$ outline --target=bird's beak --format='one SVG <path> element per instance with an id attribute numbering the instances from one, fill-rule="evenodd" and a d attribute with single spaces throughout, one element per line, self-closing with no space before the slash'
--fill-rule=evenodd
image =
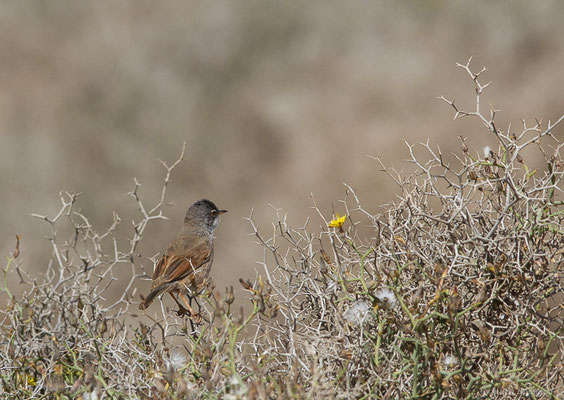
<path id="1" fill-rule="evenodd" d="M 219 215 L 229 212 L 226 210 L 219 210 L 218 213 Z"/>

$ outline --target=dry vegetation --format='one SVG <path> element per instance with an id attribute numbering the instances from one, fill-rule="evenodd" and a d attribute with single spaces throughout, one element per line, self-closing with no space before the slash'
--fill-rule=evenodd
<path id="1" fill-rule="evenodd" d="M 1 373 L 3 398 L 342 398 L 426 398 L 563 398 L 564 392 L 562 365 L 563 316 L 562 291 L 564 205 L 561 192 L 564 169 L 561 144 L 551 132 L 564 118 L 546 126 L 539 122 L 501 130 L 494 121 L 495 111 L 484 115 L 479 104 L 484 87 L 468 64 L 459 65 L 473 80 L 476 90 L 476 109 L 462 111 L 453 100 L 442 99 L 455 109 L 455 117 L 472 117 L 484 124 L 475 135 L 496 135 L 498 148 L 470 149 L 461 136 L 461 151 L 450 160 L 429 143 L 408 147 L 416 172 L 408 177 L 382 165 L 382 169 L 398 186 L 398 196 L 380 216 L 371 214 L 350 186 L 333 216 L 323 215 L 313 201 L 315 214 L 300 228 L 289 226 L 282 211 L 269 232 L 258 228 L 250 214 L 252 234 L 265 251 L 255 278 L 240 280 L 252 306 L 247 312 L 235 308 L 233 287 L 222 293 L 211 284 L 200 300 L 204 322 L 195 328 L 161 304 L 160 316 L 147 325 L 136 320 L 137 280 L 150 271 L 139 272 L 137 247 L 148 224 L 160 218 L 171 173 L 181 159 L 167 167 L 161 199 L 152 207 L 145 206 L 137 182 L 131 194 L 140 211 L 127 247 L 122 248 L 115 234 L 119 216 L 105 232 L 96 232 L 87 218 L 77 210 L 78 195 L 64 193 L 60 212 L 54 217 L 38 216 L 51 226 L 52 256 L 46 276 L 29 276 L 18 262 L 18 249 L 9 257 L 3 275 L 17 274 L 27 291 L 19 297 L 5 283 L 2 290 L 10 305 L 1 314 Z M 542 155 L 543 166 L 532 169 L 528 159 L 534 151 Z M 123 296 L 111 302 L 104 297 L 109 288 L 118 286 Z M 114 278 L 125 269 L 132 271 L 128 280 Z M 72 235 L 60 235 L 71 226 Z M 367 225 L 371 234 L 360 233 Z M 323 221 L 319 229 L 313 220 Z"/>

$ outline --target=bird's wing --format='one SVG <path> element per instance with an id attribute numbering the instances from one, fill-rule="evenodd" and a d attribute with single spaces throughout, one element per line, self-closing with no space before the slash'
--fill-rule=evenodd
<path id="1" fill-rule="evenodd" d="M 204 263 L 208 262 L 213 255 L 213 248 L 209 240 L 201 240 L 199 243 L 181 254 L 164 254 L 155 267 L 153 275 L 153 286 L 160 285 L 181 280 L 201 267 Z"/>

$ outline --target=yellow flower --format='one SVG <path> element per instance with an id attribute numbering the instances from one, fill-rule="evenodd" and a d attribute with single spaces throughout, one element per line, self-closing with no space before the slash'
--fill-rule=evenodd
<path id="1" fill-rule="evenodd" d="M 27 382 L 28 385 L 31 386 L 36 386 L 37 383 L 36 382 L 34 377 L 26 374 Z"/>
<path id="2" fill-rule="evenodd" d="M 346 219 L 346 215 L 341 216 L 337 213 L 335 218 L 329 222 L 328 226 L 331 227 L 333 227 L 341 229 Z"/>

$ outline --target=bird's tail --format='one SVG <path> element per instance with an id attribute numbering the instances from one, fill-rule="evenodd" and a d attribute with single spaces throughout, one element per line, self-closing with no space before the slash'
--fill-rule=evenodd
<path id="1" fill-rule="evenodd" d="M 175 282 L 171 282 L 169 283 L 165 283 L 156 287 L 152 289 L 148 296 L 139 304 L 139 309 L 141 310 L 145 310 L 154 300 L 157 296 L 164 292 L 168 289 L 173 285 L 175 284 Z"/>

